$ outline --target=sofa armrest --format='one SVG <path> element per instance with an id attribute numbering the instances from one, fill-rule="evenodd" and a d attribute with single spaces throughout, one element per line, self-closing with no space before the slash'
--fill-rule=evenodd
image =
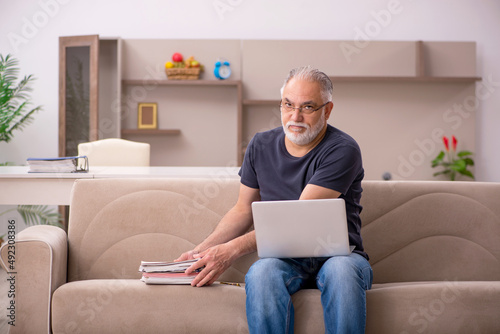
<path id="1" fill-rule="evenodd" d="M 65 231 L 58 227 L 46 225 L 37 225 L 25 229 L 18 233 L 14 243 L 5 243 L 0 250 L 2 265 L 7 272 L 7 278 L 10 283 L 9 296 L 9 306 L 14 305 L 15 309 L 11 309 L 10 313 L 14 316 L 7 321 L 14 321 L 15 326 L 10 326 L 10 333 L 32 333 L 47 329 L 47 333 L 50 333 L 50 314 L 52 293 L 60 286 L 66 282 L 67 266 L 67 237 Z"/>

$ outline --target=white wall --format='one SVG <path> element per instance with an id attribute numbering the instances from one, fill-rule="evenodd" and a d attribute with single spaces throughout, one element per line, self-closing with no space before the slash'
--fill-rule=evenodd
<path id="1" fill-rule="evenodd" d="M 496 36 L 500 28 L 500 2 L 495 0 L 444 0 L 440 1 L 426 0 L 413 1 L 409 0 L 318 0 L 314 1 L 296 0 L 206 0 L 174 1 L 170 0 L 116 1 L 81 0 L 0 0 L 0 54 L 11 53 L 19 59 L 23 74 L 35 74 L 38 79 L 34 86 L 33 103 L 44 105 L 44 111 L 37 114 L 33 124 L 15 135 L 15 139 L 8 144 L 0 143 L 0 162 L 11 161 L 22 164 L 28 156 L 56 156 L 58 151 L 58 36 L 94 34 L 127 38 L 231 39 L 338 39 L 456 41 L 477 41 L 478 75 L 491 84 L 477 95 L 479 103 L 476 125 L 476 150 L 475 155 L 477 180 L 500 182 L 500 155 L 496 153 L 500 143 L 498 132 L 500 120 L 500 42 Z M 269 59 L 270 66 L 280 59 Z"/>

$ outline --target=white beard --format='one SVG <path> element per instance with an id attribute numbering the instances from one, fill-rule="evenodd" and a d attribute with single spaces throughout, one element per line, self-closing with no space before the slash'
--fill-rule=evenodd
<path id="1" fill-rule="evenodd" d="M 320 119 L 311 127 L 307 124 L 299 122 L 289 121 L 285 126 L 282 121 L 283 128 L 287 138 L 293 143 L 300 146 L 309 144 L 316 138 L 321 131 L 325 125 L 326 120 L 325 119 L 325 114 L 326 113 L 322 112 Z M 288 127 L 292 125 L 299 126 L 306 128 L 304 132 L 300 133 L 292 131 Z"/>

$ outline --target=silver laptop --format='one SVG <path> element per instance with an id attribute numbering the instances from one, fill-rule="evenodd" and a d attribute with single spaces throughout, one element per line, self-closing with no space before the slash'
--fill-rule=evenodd
<path id="1" fill-rule="evenodd" d="M 252 208 L 258 255 L 262 258 L 270 257 L 283 258 L 318 257 L 326 257 L 350 254 L 352 250 L 349 244 L 345 203 L 343 199 L 335 199 L 301 200 L 277 201 L 261 201 L 252 203 Z"/>

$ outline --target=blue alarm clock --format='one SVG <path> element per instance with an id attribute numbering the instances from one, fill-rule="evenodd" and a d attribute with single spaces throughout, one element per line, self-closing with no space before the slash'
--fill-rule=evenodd
<path id="1" fill-rule="evenodd" d="M 230 63 L 227 61 L 217 61 L 215 64 L 214 73 L 215 77 L 222 80 L 227 79 L 230 77 L 231 73 Z"/>

